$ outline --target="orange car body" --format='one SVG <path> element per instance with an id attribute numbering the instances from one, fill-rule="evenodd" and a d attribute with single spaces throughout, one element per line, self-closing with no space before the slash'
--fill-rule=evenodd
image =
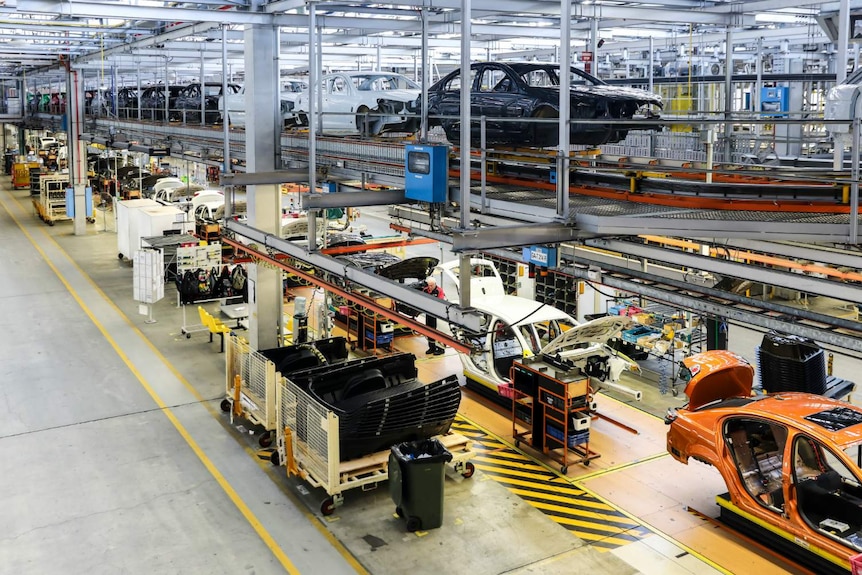
<path id="1" fill-rule="evenodd" d="M 691 377 L 685 391 L 690 400 L 689 405 L 668 414 L 667 450 L 676 460 L 687 464 L 690 457 L 716 467 L 726 483 L 729 501 L 719 503 L 730 511 L 842 569 L 850 570 L 850 558 L 862 551 L 862 409 L 845 402 L 807 393 L 779 393 L 751 397 L 753 369 L 743 358 L 726 351 L 710 351 L 687 358 L 684 363 Z"/>

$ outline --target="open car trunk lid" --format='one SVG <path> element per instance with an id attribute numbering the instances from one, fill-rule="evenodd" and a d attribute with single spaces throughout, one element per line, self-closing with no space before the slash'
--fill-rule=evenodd
<path id="1" fill-rule="evenodd" d="M 549 355 L 553 355 L 567 349 L 583 344 L 606 343 L 633 323 L 631 318 L 623 316 L 605 316 L 576 326 L 564 332 L 545 346 L 540 353 Z"/>
<path id="2" fill-rule="evenodd" d="M 712 402 L 733 397 L 746 397 L 751 395 L 754 371 L 751 365 L 742 357 L 732 352 L 724 350 L 711 350 L 703 353 L 696 354 L 684 359 L 683 363 L 690 373 L 691 377 L 684 391 L 689 400 L 688 409 L 695 410 Z"/>
<path id="3" fill-rule="evenodd" d="M 440 261 L 436 258 L 423 256 L 419 256 L 406 259 L 377 270 L 377 274 L 392 280 L 401 280 L 413 278 L 423 280 L 432 274 L 434 269 Z"/>

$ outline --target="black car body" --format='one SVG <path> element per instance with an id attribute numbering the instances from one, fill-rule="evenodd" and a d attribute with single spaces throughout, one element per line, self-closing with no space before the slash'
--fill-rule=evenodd
<path id="1" fill-rule="evenodd" d="M 559 65 L 555 63 L 527 62 L 523 63 L 483 62 L 471 64 L 471 109 L 473 138 L 479 140 L 480 129 L 479 116 L 486 116 L 486 144 L 543 147 L 558 145 L 559 129 L 557 122 L 541 122 L 537 119 L 554 119 L 559 117 Z M 662 102 L 660 96 L 643 90 L 620 86 L 611 86 L 583 71 L 572 67 L 570 95 L 571 144 L 598 145 L 623 140 L 630 129 L 651 129 L 655 124 L 582 122 L 576 120 L 617 120 L 657 118 Z M 460 141 L 460 104 L 461 72 L 457 69 L 429 88 L 428 103 L 429 125 L 442 125 L 449 141 L 456 144 Z"/>
<path id="2" fill-rule="evenodd" d="M 143 118 L 161 121 L 165 120 L 165 85 L 157 85 L 144 88 L 140 97 L 140 103 Z M 172 85 L 168 87 L 168 104 L 169 114 L 167 119 L 170 121 L 179 121 L 181 117 L 176 108 L 176 103 L 177 99 L 182 93 L 185 87 L 177 85 Z"/>
<path id="3" fill-rule="evenodd" d="M 137 88 L 133 87 L 123 87 L 118 90 L 117 95 L 117 113 L 119 118 L 138 118 L 138 95 Z"/>
<path id="4" fill-rule="evenodd" d="M 217 124 L 221 118 L 221 113 L 219 107 L 219 99 L 222 94 L 222 83 L 205 83 L 202 88 L 201 83 L 193 83 L 187 86 L 177 98 L 175 106 L 178 113 L 186 122 L 201 122 L 201 98 L 203 97 L 205 104 L 205 124 Z M 228 84 L 228 90 L 230 94 L 238 94 L 241 87 L 236 84 Z"/>

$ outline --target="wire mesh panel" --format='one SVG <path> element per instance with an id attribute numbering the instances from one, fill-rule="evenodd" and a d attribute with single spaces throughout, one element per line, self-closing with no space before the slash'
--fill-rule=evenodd
<path id="1" fill-rule="evenodd" d="M 324 488 L 330 495 L 340 491 L 339 476 L 339 452 L 338 417 L 304 391 L 285 378 L 282 378 L 278 419 L 279 434 L 283 434 L 286 427 L 291 430 L 291 448 L 297 466 L 307 474 L 306 478 L 312 485 Z"/>
<path id="2" fill-rule="evenodd" d="M 227 376 L 226 389 L 229 397 L 233 397 L 233 387 L 236 376 L 240 376 L 241 386 L 241 402 L 244 416 L 268 430 L 276 429 L 276 393 L 277 377 L 274 364 L 261 354 L 251 349 L 247 341 L 237 336 L 231 336 L 227 347 L 226 370 Z"/>

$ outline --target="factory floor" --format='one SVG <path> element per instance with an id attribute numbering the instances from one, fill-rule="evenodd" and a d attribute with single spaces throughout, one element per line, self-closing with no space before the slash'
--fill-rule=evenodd
<path id="1" fill-rule="evenodd" d="M 601 455 L 588 467 L 573 464 L 563 476 L 558 465 L 527 447 L 515 448 L 508 414 L 466 392 L 454 429 L 474 441 L 476 474 L 471 478 L 447 474 L 443 527 L 410 534 L 395 513 L 387 486 L 349 491 L 333 515 L 324 518 L 317 509 L 326 495 L 268 462 L 247 422 L 231 421 L 218 407 L 225 395 L 224 356 L 205 333 L 180 334 L 183 319 L 171 284 L 165 299 L 154 305 L 152 324 L 132 299 L 132 267 L 116 258 L 116 235 L 101 211 L 85 236 L 73 236 L 70 221 L 48 227 L 35 216 L 28 191 L 12 190 L 9 177 L 0 177 L 0 250 L 4 271 L 0 285 L 0 403 L 6 416 L 0 420 L 0 508 L 4 509 L 0 546 L 1 571 L 15 574 L 216 573 L 338 573 L 617 574 L 802 573 L 691 512 L 717 515 L 714 496 L 725 489 L 716 471 L 700 464 L 681 466 L 665 453 L 663 422 L 653 414 L 683 400 L 648 390 L 640 406 L 604 395 L 597 398 L 601 417 L 593 426 L 590 448 Z M 395 347 L 416 353 L 422 379 L 460 372 L 460 362 L 452 349 L 442 356 L 425 356 L 425 338 L 402 338 Z M 731 330 L 732 347 L 757 345 L 760 334 Z M 856 360 L 837 358 L 836 375 L 847 377 L 861 366 Z"/>

